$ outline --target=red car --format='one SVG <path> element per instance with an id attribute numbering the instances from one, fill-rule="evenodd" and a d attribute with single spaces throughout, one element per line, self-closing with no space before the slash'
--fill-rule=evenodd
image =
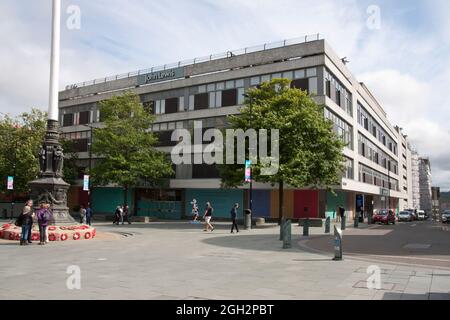
<path id="1" fill-rule="evenodd" d="M 395 224 L 396 220 L 395 214 L 394 214 L 392 210 L 387 210 L 383 209 L 385 210 L 380 210 L 374 215 L 373 219 L 373 223 L 380 223 L 388 225 L 390 223 Z"/>

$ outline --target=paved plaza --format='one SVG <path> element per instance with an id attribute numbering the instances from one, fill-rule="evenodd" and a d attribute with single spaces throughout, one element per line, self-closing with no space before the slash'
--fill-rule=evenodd
<path id="1" fill-rule="evenodd" d="M 229 223 L 218 223 L 214 232 L 202 232 L 202 225 L 193 225 L 186 222 L 154 222 L 115 226 L 109 223 L 97 223 L 98 237 L 91 241 L 54 242 L 44 246 L 33 245 L 22 247 L 16 242 L 0 240 L 0 299 L 214 299 L 368 299 L 450 299 L 450 264 L 422 265 L 367 257 L 345 256 L 345 233 L 356 232 L 349 227 L 344 233 L 344 261 L 332 261 L 332 248 L 327 253 L 322 246 L 327 243 L 332 244 L 332 236 L 323 236 L 323 228 L 312 228 L 308 240 L 301 235 L 301 227 L 293 226 L 292 249 L 282 249 L 278 226 L 254 229 L 250 231 L 241 230 L 240 234 L 229 234 Z M 381 272 L 381 289 L 367 289 L 367 268 L 375 264 Z M 81 273 L 81 289 L 71 289 L 67 288 L 67 280 L 71 275 L 67 273 L 69 266 L 78 266 Z M 378 234 L 387 227 L 378 225 L 372 228 L 362 225 L 358 232 Z M 445 237 L 450 241 L 450 232 L 438 230 Z M 403 228 L 397 225 L 388 228 Z"/>

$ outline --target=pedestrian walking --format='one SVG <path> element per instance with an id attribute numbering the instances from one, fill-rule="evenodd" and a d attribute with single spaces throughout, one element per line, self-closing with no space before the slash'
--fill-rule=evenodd
<path id="1" fill-rule="evenodd" d="M 16 222 L 16 225 L 22 227 L 22 231 L 20 241 L 20 245 L 27 245 L 29 242 L 29 236 L 30 232 L 29 232 L 33 222 L 32 200 L 29 200 L 24 207 L 22 212 L 20 216 L 18 218 Z"/>
<path id="2" fill-rule="evenodd" d="M 129 220 L 129 210 L 128 205 L 125 205 L 123 208 L 122 220 L 122 224 L 123 226 L 125 219 L 129 225 L 130 224 L 132 223 Z"/>
<path id="3" fill-rule="evenodd" d="M 115 224 L 119 225 L 119 223 L 121 220 L 123 210 L 122 210 L 121 206 L 117 206 L 114 214 L 114 219 L 113 224 Z"/>
<path id="4" fill-rule="evenodd" d="M 213 207 L 212 207 L 210 202 L 207 202 L 206 205 L 205 213 L 204 213 L 203 217 L 205 221 L 205 227 L 204 231 L 209 231 L 207 230 L 211 229 L 211 233 L 215 228 L 211 223 L 212 216 L 213 212 Z"/>
<path id="5" fill-rule="evenodd" d="M 79 210 L 80 216 L 80 223 L 82 224 L 86 224 L 86 210 L 83 204 L 82 206 L 81 204 L 80 208 L 80 212 Z"/>
<path id="6" fill-rule="evenodd" d="M 52 213 L 50 209 L 50 205 L 46 203 L 42 203 L 36 214 L 38 222 L 40 235 L 40 241 L 39 245 L 44 245 L 47 241 L 47 227 L 49 223 L 52 219 Z"/>
<path id="7" fill-rule="evenodd" d="M 340 206 L 339 209 L 338 213 L 339 212 L 340 221 L 343 221 L 344 219 L 345 214 L 345 210 L 344 207 Z"/>
<path id="8" fill-rule="evenodd" d="M 85 212 L 86 220 L 86 224 L 90 226 L 91 224 L 91 220 L 93 213 L 93 212 L 89 204 L 88 204 L 86 208 L 86 214 Z"/>
<path id="9" fill-rule="evenodd" d="M 197 222 L 197 220 L 199 216 L 199 212 L 198 208 L 197 201 L 196 199 L 193 199 L 190 204 L 192 205 L 192 211 L 191 209 L 192 217 L 192 222 Z"/>
<path id="10" fill-rule="evenodd" d="M 28 231 L 28 238 L 27 242 L 30 244 L 32 244 L 32 242 L 31 238 L 33 226 L 35 215 L 33 208 L 33 202 L 32 200 L 28 200 L 24 208 L 25 211 L 25 207 L 29 207 L 29 210 L 31 210 L 31 214 L 32 220 L 31 218 L 31 223 L 30 227 Z"/>
<path id="11" fill-rule="evenodd" d="M 230 211 L 232 222 L 231 233 L 233 233 L 235 227 L 236 229 L 237 234 L 239 231 L 238 226 L 236 221 L 237 217 L 237 209 L 239 208 L 239 204 L 237 203 L 235 203 L 235 204 L 231 210 L 231 213 Z"/>

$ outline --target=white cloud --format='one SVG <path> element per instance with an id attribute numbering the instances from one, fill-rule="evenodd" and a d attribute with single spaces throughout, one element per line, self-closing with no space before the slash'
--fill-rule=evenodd
<path id="1" fill-rule="evenodd" d="M 442 151 L 450 142 L 446 129 L 449 114 L 450 101 L 446 94 L 450 85 L 450 67 L 446 63 L 450 57 L 450 23 L 447 16 L 449 1 L 437 0 L 429 2 L 428 11 L 420 14 L 428 15 L 436 29 L 427 34 L 414 32 L 412 26 L 396 19 L 396 5 L 391 3 L 382 6 L 381 29 L 372 31 L 366 28 L 366 6 L 355 0 L 332 1 L 298 0 L 262 1 L 238 0 L 219 1 L 211 0 L 183 1 L 63 0 L 63 11 L 70 4 L 80 5 L 82 15 L 81 30 L 70 31 L 62 29 L 61 76 L 60 88 L 73 83 L 210 54 L 310 34 L 321 33 L 340 56 L 347 56 L 351 61 L 349 67 L 358 79 L 364 81 L 387 111 L 391 121 L 402 126 L 422 153 L 431 156 L 435 184 L 448 185 L 450 170 L 445 164 L 450 155 Z M 0 38 L 2 42 L 0 49 L 0 111 L 18 113 L 35 106 L 46 108 L 48 96 L 50 29 L 50 2 L 21 2 L 5 0 L 0 3 Z"/>

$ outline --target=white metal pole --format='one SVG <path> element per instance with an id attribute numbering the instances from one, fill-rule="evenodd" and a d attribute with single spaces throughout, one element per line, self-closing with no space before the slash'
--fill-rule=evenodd
<path id="1" fill-rule="evenodd" d="M 59 81 L 60 57 L 60 10 L 61 4 L 60 0 L 52 0 L 52 27 L 51 50 L 50 77 L 49 102 L 48 115 L 48 119 L 58 121 L 58 103 Z"/>

